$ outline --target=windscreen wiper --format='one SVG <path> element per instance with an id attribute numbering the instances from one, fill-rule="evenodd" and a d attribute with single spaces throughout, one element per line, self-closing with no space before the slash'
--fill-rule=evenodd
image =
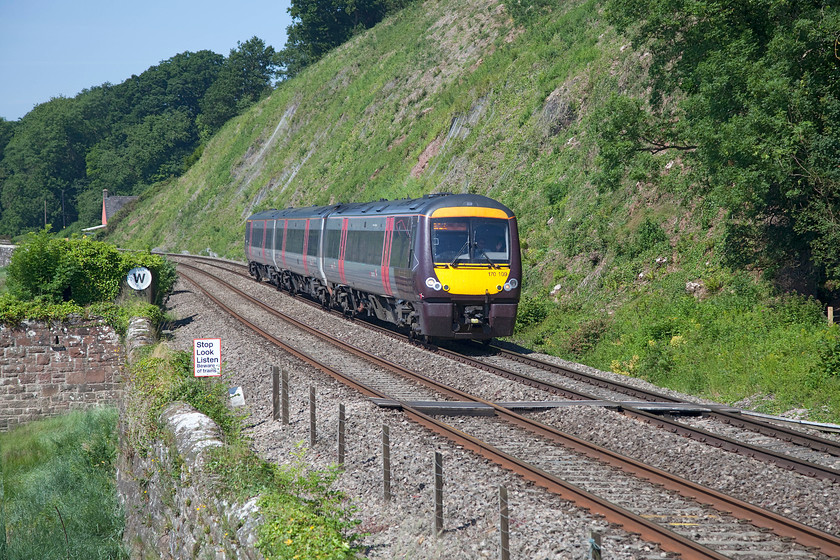
<path id="1" fill-rule="evenodd" d="M 449 266 L 454 267 L 456 267 L 457 262 L 463 250 L 468 248 L 469 246 L 469 239 L 467 239 L 467 241 L 462 246 L 456 253 L 456 255 L 454 259 L 450 264 Z"/>
<path id="2" fill-rule="evenodd" d="M 491 266 L 492 268 L 496 269 L 500 268 L 499 265 L 494 262 L 486 253 L 483 249 L 479 249 L 479 254 L 485 258 Z"/>

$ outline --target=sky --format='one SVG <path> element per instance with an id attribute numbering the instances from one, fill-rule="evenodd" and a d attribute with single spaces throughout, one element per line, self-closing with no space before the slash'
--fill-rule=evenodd
<path id="1" fill-rule="evenodd" d="M 240 43 L 256 36 L 279 51 L 286 43 L 286 29 L 292 22 L 287 11 L 291 0 L 75 0 L 0 0 L 0 116 L 9 121 L 18 120 L 37 105 L 56 97 L 74 97 L 83 90 L 106 83 L 117 84 L 182 52 L 208 50 L 226 56 Z"/>

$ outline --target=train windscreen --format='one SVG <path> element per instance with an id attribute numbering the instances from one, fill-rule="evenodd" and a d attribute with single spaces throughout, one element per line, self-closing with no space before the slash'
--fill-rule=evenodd
<path id="1" fill-rule="evenodd" d="M 437 265 L 445 264 L 451 266 L 466 265 L 485 265 L 510 264 L 510 238 L 507 220 L 490 218 L 447 218 L 431 220 L 433 262 Z"/>

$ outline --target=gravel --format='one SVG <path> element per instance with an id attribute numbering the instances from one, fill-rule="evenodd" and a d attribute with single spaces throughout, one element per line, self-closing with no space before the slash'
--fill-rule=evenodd
<path id="1" fill-rule="evenodd" d="M 500 558 L 498 496 L 500 485 L 509 488 L 511 558 L 587 558 L 590 530 L 603 533 L 603 558 L 663 558 L 669 555 L 595 516 L 432 434 L 394 411 L 383 409 L 324 374 L 300 362 L 234 322 L 188 284 L 180 281 L 168 303 L 177 319 L 170 344 L 179 349 L 191 350 L 193 338 L 222 338 L 222 354 L 231 386 L 242 386 L 250 416 L 248 433 L 255 449 L 265 459 L 280 463 L 291 463 L 305 449 L 304 461 L 320 469 L 335 463 L 338 404 L 345 403 L 347 419 L 347 448 L 344 471 L 336 485 L 351 498 L 360 530 L 369 534 L 362 541 L 367 558 Z M 665 432 L 607 410 L 588 407 L 570 407 L 541 413 L 537 419 L 609 448 L 697 482 L 749 501 L 830 533 L 840 532 L 840 494 L 836 485 L 790 473 Z M 547 397 L 541 392 L 444 359 L 319 312 L 287 296 L 244 279 L 229 281 L 281 310 L 359 346 L 489 400 L 539 400 Z M 289 426 L 271 420 L 271 366 L 277 366 L 291 375 L 291 421 Z M 444 456 L 444 534 L 434 537 L 433 457 L 436 450 Z M 390 427 L 393 499 L 388 503 L 383 500 L 381 438 L 383 424 Z M 309 389 L 314 386 L 317 396 L 317 442 L 309 446 Z M 643 382 L 622 377 L 624 383 Z"/>

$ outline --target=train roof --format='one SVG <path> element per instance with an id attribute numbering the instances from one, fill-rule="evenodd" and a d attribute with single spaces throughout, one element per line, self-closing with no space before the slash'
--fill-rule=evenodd
<path id="1" fill-rule="evenodd" d="M 301 208 L 292 208 L 281 210 L 266 210 L 250 216 L 247 220 L 262 220 L 321 217 L 327 214 L 346 217 L 355 216 L 368 216 L 402 214 L 416 214 L 429 215 L 439 208 L 469 206 L 495 208 L 505 211 L 508 215 L 513 216 L 512 211 L 504 205 L 490 198 L 481 195 L 441 193 L 427 195 L 420 198 L 389 200 L 383 199 L 374 202 L 339 204 L 324 206 L 316 206 Z"/>

